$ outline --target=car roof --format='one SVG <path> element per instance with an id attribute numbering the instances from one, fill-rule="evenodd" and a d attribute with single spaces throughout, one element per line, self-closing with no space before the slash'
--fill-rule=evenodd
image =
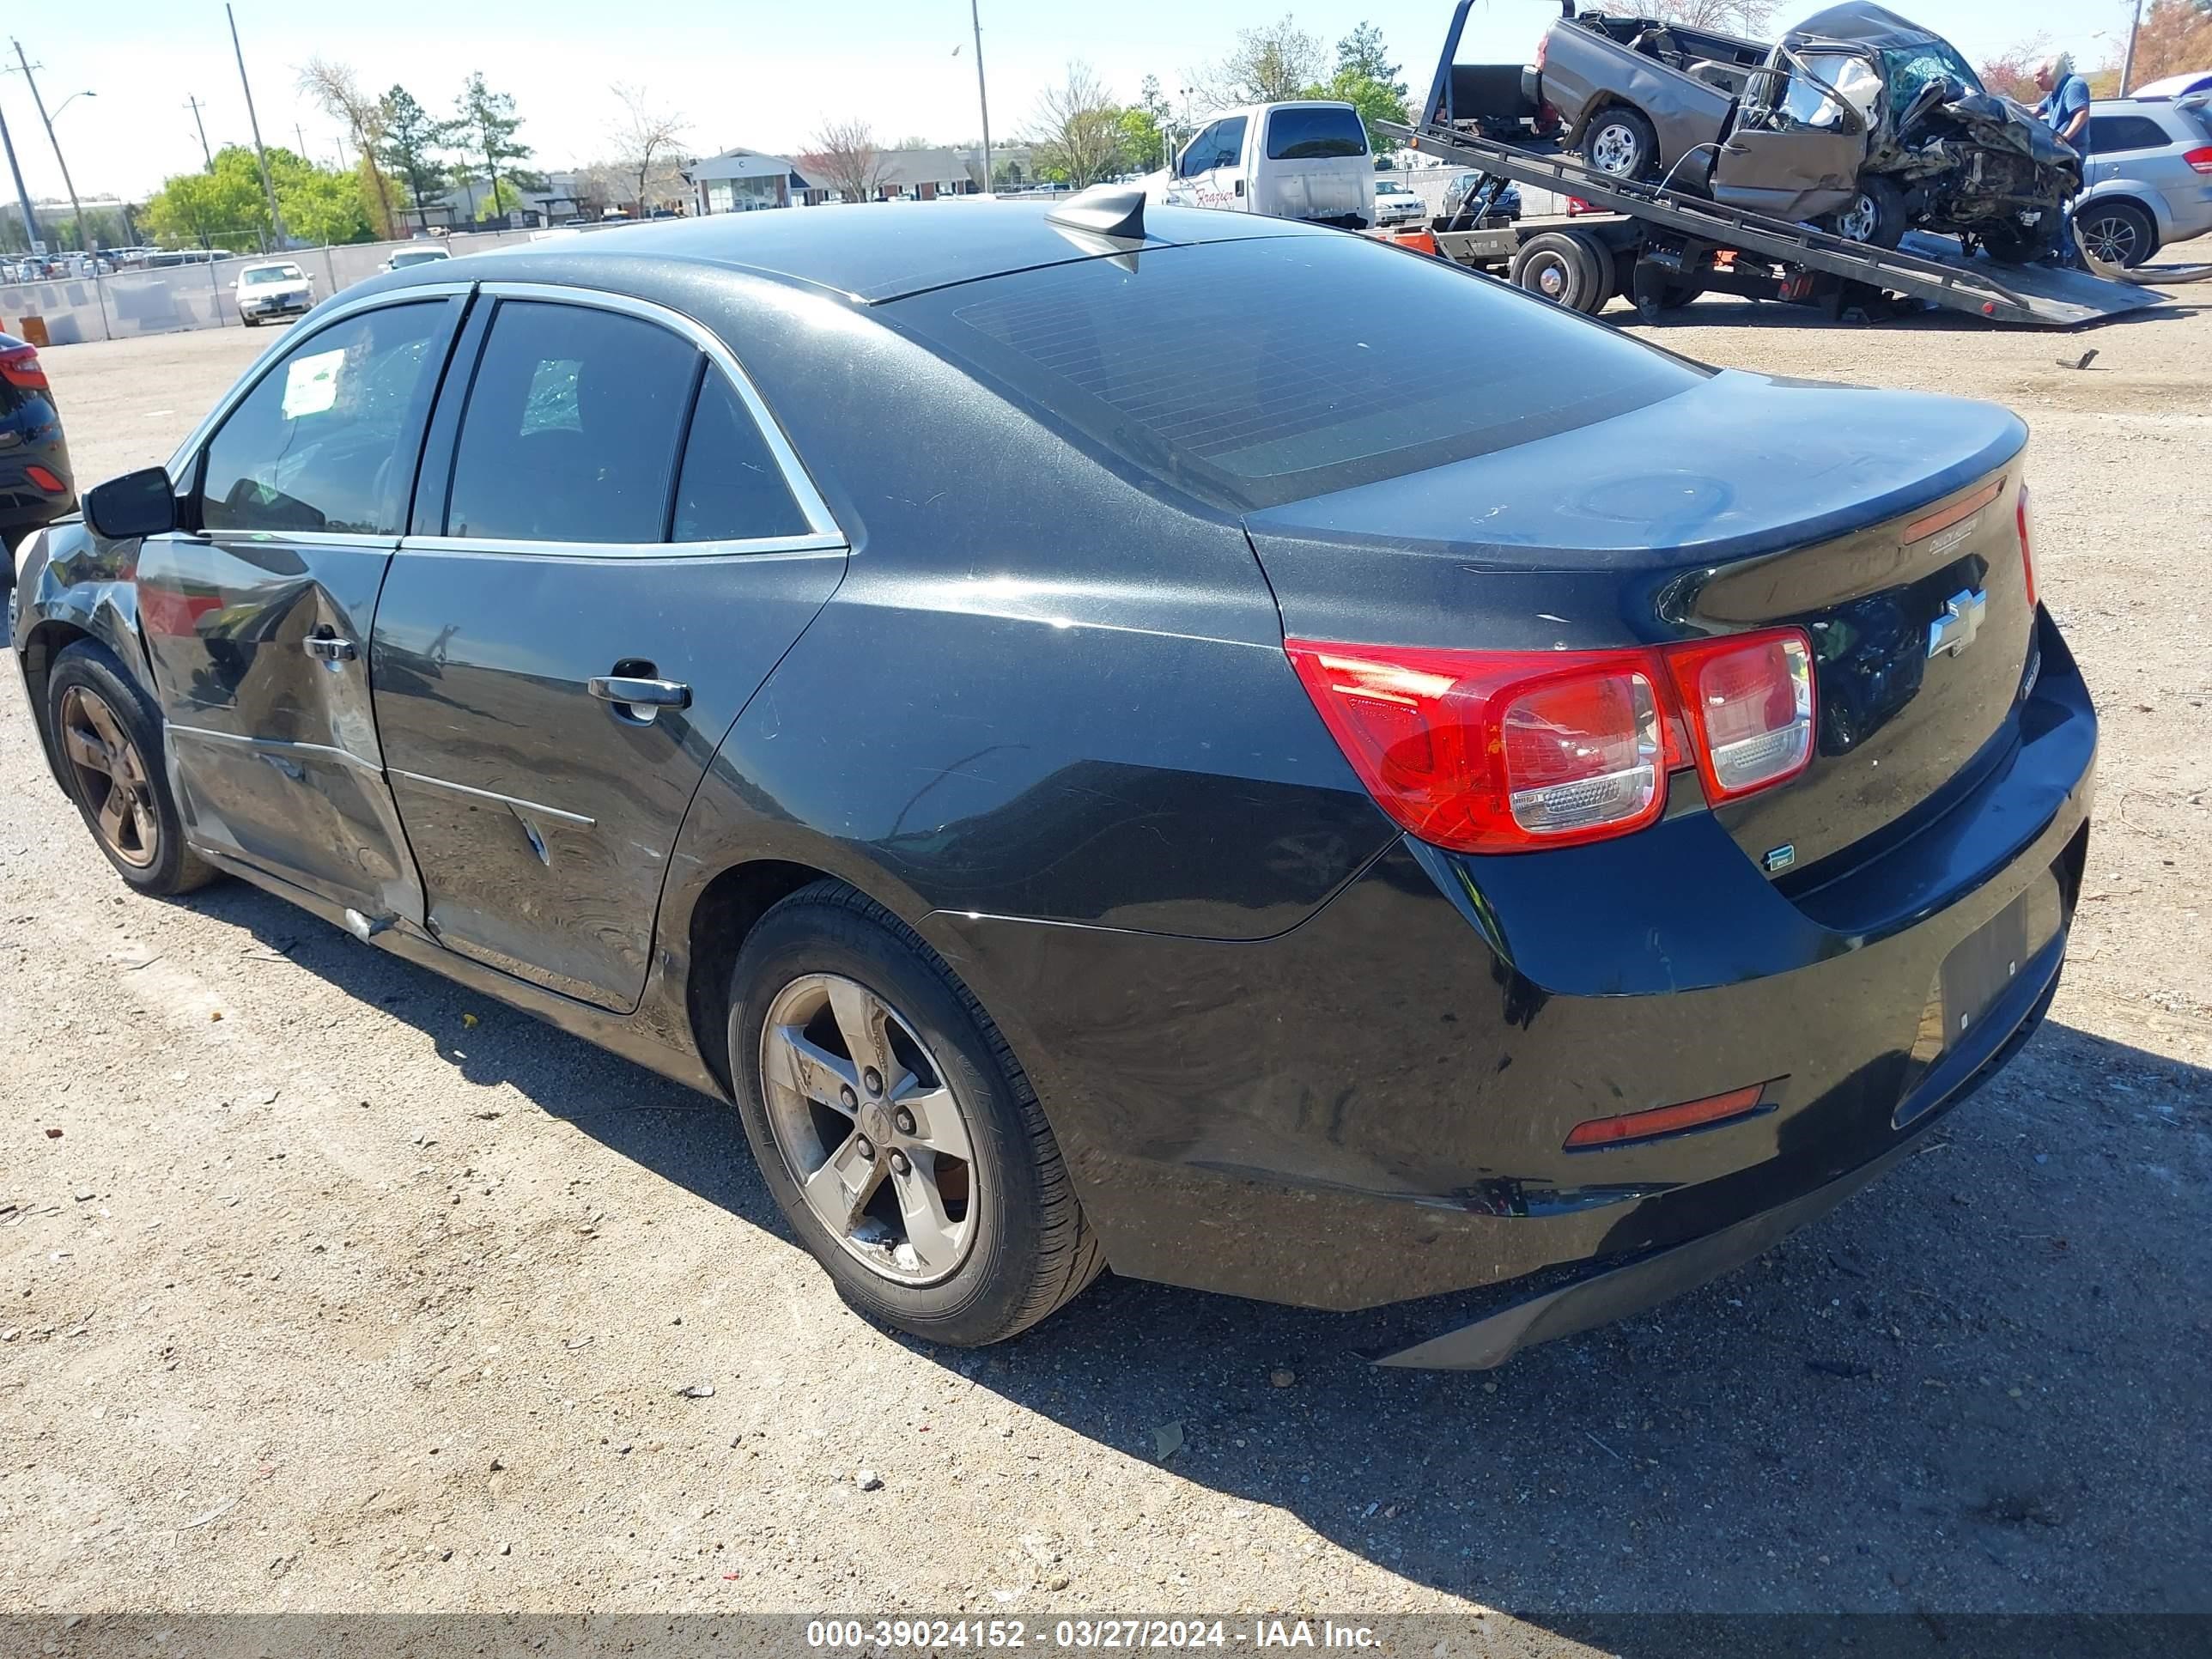
<path id="1" fill-rule="evenodd" d="M 1847 3 L 1832 6 L 1803 20 L 1790 31 L 1785 41 L 1793 47 L 1803 42 L 1819 40 L 1858 44 L 1877 48 L 1905 48 L 1932 44 L 1948 45 L 1942 36 L 1882 7 L 1859 0 L 1847 0 Z"/>
<path id="2" fill-rule="evenodd" d="M 871 304 L 993 276 L 1158 246 L 1304 235 L 1340 235 L 1340 230 L 1245 214 L 1148 205 L 1144 210 L 1146 240 L 1134 246 L 1050 222 L 1052 202 L 953 201 L 921 204 L 917 210 L 894 214 L 878 203 L 786 209 L 637 223 L 586 238 L 563 237 L 471 254 L 467 264 L 482 281 L 544 281 L 622 287 L 623 272 L 643 264 L 714 268 L 833 292 Z M 405 272 L 394 272 L 386 280 L 404 287 Z"/>

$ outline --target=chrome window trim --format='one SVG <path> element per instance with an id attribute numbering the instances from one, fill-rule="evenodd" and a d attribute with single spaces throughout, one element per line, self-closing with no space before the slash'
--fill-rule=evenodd
<path id="1" fill-rule="evenodd" d="M 385 771 L 380 760 L 332 745 L 258 737 L 171 721 L 166 723 L 170 732 L 209 741 L 238 745 L 274 757 L 302 754 L 330 758 L 382 777 Z"/>
<path id="2" fill-rule="evenodd" d="M 502 805 L 519 811 L 524 811 L 584 828 L 596 828 L 596 820 L 591 817 L 498 793 L 400 769 L 392 769 L 390 775 L 428 787 Z"/>
<path id="3" fill-rule="evenodd" d="M 411 535 L 400 541 L 398 552 L 435 552 L 447 555 L 641 561 L 693 559 L 713 556 L 765 556 L 848 552 L 849 545 L 842 535 L 806 534 L 803 536 L 723 541 L 596 543 L 527 540 L 516 538 Z"/>
<path id="4" fill-rule="evenodd" d="M 467 282 L 428 283 L 383 290 L 347 301 L 331 300 L 313 329 L 303 332 L 300 325 L 272 342 L 165 463 L 174 489 L 183 488 L 196 463 L 199 450 L 234 408 L 256 389 L 277 361 L 336 325 L 375 307 L 469 295 L 477 284 Z"/>
<path id="5" fill-rule="evenodd" d="M 718 336 L 692 318 L 656 303 L 610 292 L 538 283 L 494 281 L 478 284 L 480 293 L 489 297 L 587 307 L 626 314 L 669 330 L 689 342 L 728 377 L 763 437 L 808 523 L 813 538 L 826 538 L 840 547 L 850 546 L 787 437 L 733 354 Z M 589 544 L 552 544 L 558 548 Z M 671 488 L 676 488 L 680 479 L 672 476 Z M 679 475 L 683 457 L 675 457 Z M 708 545 L 670 543 L 668 546 Z"/>

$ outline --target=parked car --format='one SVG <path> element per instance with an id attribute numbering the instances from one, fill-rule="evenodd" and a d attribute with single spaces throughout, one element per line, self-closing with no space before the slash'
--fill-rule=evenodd
<path id="1" fill-rule="evenodd" d="M 1359 229 L 1376 223 L 1376 183 L 1372 155 L 1356 108 L 1349 103 L 1328 100 L 1295 100 L 1246 106 L 1210 118 L 1178 155 L 1152 199 L 1171 204 L 1237 210 Z"/>
<path id="2" fill-rule="evenodd" d="M 2200 91 L 2170 100 L 2121 99 L 2092 102 L 2087 184 L 2074 210 L 2075 232 L 2089 252 L 2107 264 L 2138 266 L 2164 246 L 2203 235 L 2212 228 L 2212 93 Z"/>
<path id="3" fill-rule="evenodd" d="M 1553 23 L 1540 50 L 1534 97 L 1545 119 L 1596 169 L 1626 178 L 1659 179 L 1786 221 L 1825 222 L 1852 239 L 1890 248 L 1912 227 L 1967 236 L 2002 260 L 2022 261 L 2055 245 L 2057 215 L 2081 185 L 2081 158 L 2027 111 L 1986 91 L 1963 57 L 1943 38 L 1879 6 L 1856 0 L 1815 13 L 1774 45 L 1632 15 L 1590 11 Z"/>
<path id="4" fill-rule="evenodd" d="M 242 322 L 252 327 L 274 316 L 304 315 L 316 302 L 313 279 L 297 264 L 288 260 L 249 264 L 240 270 L 234 283 L 234 299 Z"/>
<path id="5" fill-rule="evenodd" d="M 1441 219 L 1457 228 L 1463 215 L 1468 226 L 1500 220 L 1510 222 L 1522 217 L 1523 198 L 1520 187 L 1511 181 L 1472 171 L 1462 171 L 1448 183 L 1441 205 Z"/>
<path id="6" fill-rule="evenodd" d="M 1746 1259 L 1890 1165 L 2019 1048 L 2054 994 L 2085 854 L 2096 717 L 2058 628 L 2035 601 L 2021 421 L 1988 404 L 1706 368 L 1445 264 L 1318 228 L 1154 206 L 1113 190 L 971 214 L 744 213 L 469 256 L 467 272 L 400 271 L 331 304 L 229 391 L 164 466 L 110 481 L 32 546 L 15 644 L 52 769 L 126 886 L 163 896 L 234 872 L 390 951 L 730 1101 L 792 1229 L 860 1310 L 933 1341 L 992 1342 L 1042 1319 L 1101 1270 L 1336 1310 L 1544 1275 L 1528 1300 L 1393 1358 L 1467 1366 L 1641 1304 Z"/>
<path id="7" fill-rule="evenodd" d="M 54 395 L 36 349 L 19 337 L 0 331 L 0 592 L 13 588 L 15 549 L 32 532 L 76 509 L 73 475 Z"/>
<path id="8" fill-rule="evenodd" d="M 412 246 L 397 250 L 379 268 L 384 270 L 396 270 L 448 259 L 452 257 L 448 249 L 442 246 L 433 243 L 421 246 Z"/>
<path id="9" fill-rule="evenodd" d="M 1398 180 L 1378 179 L 1375 185 L 1375 223 L 1379 227 L 1425 224 L 1431 216 L 1426 204 L 1419 195 Z"/>

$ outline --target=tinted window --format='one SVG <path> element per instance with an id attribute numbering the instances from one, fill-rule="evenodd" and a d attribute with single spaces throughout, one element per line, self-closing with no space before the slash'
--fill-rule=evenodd
<path id="1" fill-rule="evenodd" d="M 696 349 L 671 331 L 639 319 L 582 306 L 507 301 L 496 312 L 471 386 L 455 459 L 447 522 L 448 534 L 483 538 L 599 543 L 660 542 L 683 419 L 697 363 Z"/>
<path id="2" fill-rule="evenodd" d="M 1369 153 L 1364 132 L 1357 113 L 1348 107 L 1301 107 L 1273 110 L 1268 116 L 1267 155 L 1270 160 L 1309 159 L 1359 156 Z"/>
<path id="3" fill-rule="evenodd" d="M 206 449 L 199 522 L 208 531 L 319 532 L 398 534 L 411 485 L 413 456 L 402 448 L 427 402 L 448 325 L 448 306 L 442 301 L 398 305 L 362 314 L 317 331 L 270 371 L 226 420 Z"/>
<path id="4" fill-rule="evenodd" d="M 2090 125 L 2090 149 L 2098 155 L 2165 148 L 2175 142 L 2157 122 L 2142 116 L 2094 116 Z"/>
<path id="5" fill-rule="evenodd" d="M 759 428 L 726 375 L 710 368 L 702 383 L 684 453 L 672 536 L 676 542 L 733 540 L 802 535 L 811 530 Z"/>
<path id="6" fill-rule="evenodd" d="M 1690 389 L 1705 372 L 1486 279 L 1354 237 L 1315 234 L 1145 251 L 1132 271 L 1115 261 L 1092 259 L 919 295 L 880 308 L 887 318 L 1030 408 L 1072 426 L 1127 463 L 1241 511 L 1398 475 L 1589 424 Z"/>
<path id="7" fill-rule="evenodd" d="M 1237 167 L 1242 163 L 1247 125 L 1247 118 L 1241 116 L 1223 120 L 1214 128 L 1213 155 L 1210 166 Z"/>
<path id="8" fill-rule="evenodd" d="M 1208 170 L 1214 165 L 1219 127 L 1218 123 L 1202 129 L 1187 148 L 1178 166 L 1178 177 L 1192 177 Z"/>

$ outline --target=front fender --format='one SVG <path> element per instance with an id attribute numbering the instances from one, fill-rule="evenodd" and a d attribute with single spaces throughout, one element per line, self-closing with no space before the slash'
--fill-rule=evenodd
<path id="1" fill-rule="evenodd" d="M 137 684 L 151 691 L 150 671 L 138 611 L 136 575 L 139 543 L 134 540 L 103 544 L 78 519 L 56 523 L 33 535 L 21 556 L 13 641 L 34 723 L 58 787 L 68 787 L 45 717 L 46 678 L 54 654 L 79 637 L 91 637 L 108 647 Z"/>

